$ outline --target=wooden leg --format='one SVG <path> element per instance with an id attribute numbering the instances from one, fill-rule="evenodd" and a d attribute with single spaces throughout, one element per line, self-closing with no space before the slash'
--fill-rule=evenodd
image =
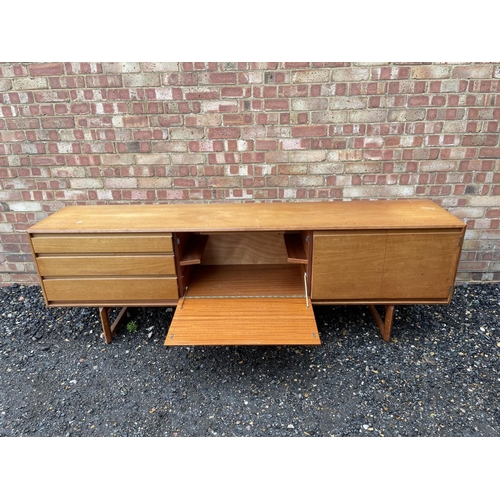
<path id="1" fill-rule="evenodd" d="M 128 308 L 124 306 L 120 311 L 117 317 L 110 327 L 109 320 L 109 307 L 100 307 L 99 310 L 100 317 L 103 329 L 103 333 L 102 335 L 108 345 L 112 340 L 115 334 L 116 329 L 124 316 Z"/>
<path id="2" fill-rule="evenodd" d="M 374 305 L 368 305 L 369 309 L 373 316 L 382 335 L 382 337 L 386 342 L 390 342 L 392 325 L 394 315 L 395 305 L 385 305 L 386 310 L 384 320 L 380 316 Z"/>

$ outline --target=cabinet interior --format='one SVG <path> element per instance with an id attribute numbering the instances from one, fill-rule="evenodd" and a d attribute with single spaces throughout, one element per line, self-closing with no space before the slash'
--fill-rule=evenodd
<path id="1" fill-rule="evenodd" d="M 214 233 L 192 232 L 174 234 L 175 249 L 177 256 L 179 283 L 179 295 L 199 298 L 210 297 L 305 297 L 308 280 L 309 261 L 308 252 L 310 238 L 307 231 L 298 232 L 259 231 L 255 232 L 218 232 Z"/>

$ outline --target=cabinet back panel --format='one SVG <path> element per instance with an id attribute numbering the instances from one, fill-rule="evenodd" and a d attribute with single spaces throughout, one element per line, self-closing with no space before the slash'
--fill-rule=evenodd
<path id="1" fill-rule="evenodd" d="M 279 232 L 240 232 L 238 233 L 211 233 L 202 258 L 202 264 L 209 265 L 240 264 L 287 264 L 287 256 L 283 233 Z"/>

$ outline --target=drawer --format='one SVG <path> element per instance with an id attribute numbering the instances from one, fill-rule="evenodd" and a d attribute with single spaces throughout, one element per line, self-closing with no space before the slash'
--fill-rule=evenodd
<path id="1" fill-rule="evenodd" d="M 40 275 L 44 277 L 71 276 L 121 276 L 154 275 L 175 275 L 175 265 L 173 255 L 102 255 L 98 256 L 94 255 L 86 255 L 62 256 L 50 255 L 35 258 Z"/>
<path id="2" fill-rule="evenodd" d="M 94 234 L 90 235 L 86 234 L 32 234 L 31 239 L 35 254 L 52 253 L 75 253 L 79 254 L 86 253 L 168 253 L 173 251 L 171 233 L 153 234 L 147 233 L 143 234 L 136 233 L 132 234 L 104 234 L 100 235 Z"/>
<path id="3" fill-rule="evenodd" d="M 117 301 L 123 304 L 135 301 L 141 302 L 166 300 L 178 298 L 177 281 L 175 277 L 139 277 L 135 278 L 62 278 L 44 279 L 43 284 L 48 302 L 67 302 L 89 304 L 101 304 L 110 301 Z"/>

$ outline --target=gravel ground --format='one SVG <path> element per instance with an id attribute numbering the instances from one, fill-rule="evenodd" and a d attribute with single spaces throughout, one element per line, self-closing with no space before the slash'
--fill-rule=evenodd
<path id="1" fill-rule="evenodd" d="M 163 343 L 173 312 L 172 308 L 133 308 L 109 346 L 100 337 L 100 323 L 97 308 L 46 308 L 39 287 L 12 286 L 0 288 L 0 436 L 340 436 L 478 436 L 496 437 L 500 435 L 500 283 L 473 285 L 457 285 L 450 306 L 397 306 L 391 343 L 383 342 L 367 307 L 314 307 L 323 345 L 316 347 L 163 347 Z M 137 324 L 137 332 L 126 331 L 132 320 Z"/>

